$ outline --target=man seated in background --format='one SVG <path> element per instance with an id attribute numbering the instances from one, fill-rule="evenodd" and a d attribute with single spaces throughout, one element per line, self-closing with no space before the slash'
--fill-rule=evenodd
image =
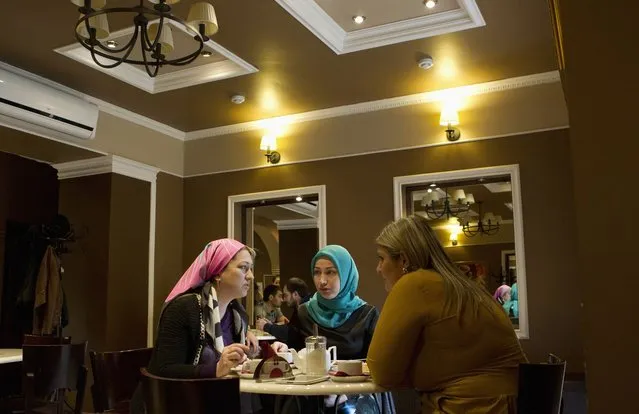
<path id="1" fill-rule="evenodd" d="M 264 319 L 273 324 L 281 324 L 288 323 L 288 319 L 283 315 L 280 308 L 283 301 L 281 289 L 276 285 L 269 285 L 264 289 L 263 296 L 264 301 L 262 305 L 256 307 L 255 312 L 257 320 Z M 260 326 L 257 324 L 257 328 L 261 330 Z"/>
<path id="2" fill-rule="evenodd" d="M 302 279 L 292 277 L 286 283 L 283 292 L 283 299 L 287 304 L 293 310 L 290 322 L 290 325 L 275 325 L 265 318 L 258 318 L 256 324 L 257 328 L 274 336 L 279 340 L 285 342 L 288 340 L 289 329 L 295 329 L 292 325 L 296 325 L 298 317 L 298 307 L 302 304 L 307 302 L 311 297 L 308 286 Z"/>

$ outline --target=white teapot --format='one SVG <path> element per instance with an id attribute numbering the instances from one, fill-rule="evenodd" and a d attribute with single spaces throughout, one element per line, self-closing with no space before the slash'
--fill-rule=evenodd
<path id="1" fill-rule="evenodd" d="M 290 351 L 292 354 L 295 365 L 302 373 L 321 375 L 325 375 L 329 371 L 331 366 L 337 359 L 337 346 L 331 346 L 320 355 L 321 350 L 317 349 L 312 352 L 315 353 L 308 358 L 308 352 L 306 348 L 301 349 L 299 352 L 291 348 Z"/>

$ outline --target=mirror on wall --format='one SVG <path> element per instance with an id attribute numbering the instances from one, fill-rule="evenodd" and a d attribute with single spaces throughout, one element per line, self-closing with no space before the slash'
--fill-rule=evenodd
<path id="1" fill-rule="evenodd" d="M 399 177 L 395 177 L 395 217 L 417 214 L 427 219 L 448 255 L 469 278 L 483 285 L 500 303 L 509 316 L 520 337 L 527 337 L 528 333 L 522 221 L 518 165 L 506 166 Z"/>
<path id="2" fill-rule="evenodd" d="M 244 302 L 252 325 L 255 320 L 255 308 L 263 305 L 263 292 L 266 287 L 273 284 L 283 286 L 290 277 L 297 277 L 307 282 L 312 288 L 312 278 L 309 267 L 312 258 L 319 248 L 326 244 L 325 215 L 325 193 L 324 186 L 315 186 L 233 196 L 229 197 L 229 236 L 238 240 L 256 249 L 257 253 L 254 271 L 255 281 Z M 290 317 L 291 310 L 283 304 L 282 309 L 285 316 Z"/>

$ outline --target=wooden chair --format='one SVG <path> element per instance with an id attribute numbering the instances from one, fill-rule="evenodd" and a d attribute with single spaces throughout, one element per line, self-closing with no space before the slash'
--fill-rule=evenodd
<path id="1" fill-rule="evenodd" d="M 47 335 L 35 335 L 25 334 L 23 337 L 23 345 L 46 345 L 67 344 L 71 344 L 71 337 L 59 337 Z"/>
<path id="2" fill-rule="evenodd" d="M 240 401 L 239 378 L 177 379 L 162 378 L 148 373 L 145 368 L 142 368 L 142 389 L 146 406 L 148 413 L 159 414 L 173 414 L 177 413 L 192 414 L 240 414 Z"/>
<path id="3" fill-rule="evenodd" d="M 150 360 L 153 348 L 143 348 L 130 350 L 110 352 L 100 352 L 90 351 L 89 355 L 92 369 L 94 382 L 91 388 L 92 397 L 95 410 L 100 413 L 105 411 L 114 410 L 119 413 L 128 413 L 130 400 L 140 382 L 141 374 L 140 369 L 146 367 Z"/>
<path id="4" fill-rule="evenodd" d="M 38 413 L 42 412 L 42 401 L 51 401 L 52 395 L 56 413 L 62 413 L 64 408 L 64 390 L 76 391 L 74 414 L 82 414 L 87 373 L 85 362 L 87 342 L 77 344 L 43 345 L 23 345 L 23 387 L 25 402 L 25 410 L 26 414 L 34 413 L 34 407 L 38 407 Z"/>
<path id="5" fill-rule="evenodd" d="M 562 410 L 562 397 L 566 366 L 566 362 L 551 353 L 547 363 L 535 364 L 528 363 L 519 365 L 519 377 L 517 406 L 518 414 L 559 414 Z"/>

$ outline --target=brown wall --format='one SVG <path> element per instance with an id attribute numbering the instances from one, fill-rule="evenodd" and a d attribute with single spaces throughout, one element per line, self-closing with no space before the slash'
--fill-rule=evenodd
<path id="1" fill-rule="evenodd" d="M 636 21 L 639 5 L 633 2 L 609 2 L 603 7 L 596 3 L 577 0 L 559 0 L 563 31 L 566 63 L 565 84 L 570 120 L 579 250 L 578 273 L 584 300 L 584 340 L 587 369 L 586 374 L 590 413 L 639 413 L 639 400 L 635 397 L 639 364 L 639 334 L 636 329 L 639 325 L 639 313 L 636 306 L 636 293 L 639 289 L 639 272 L 631 262 L 637 253 L 636 236 L 639 232 L 639 221 L 634 218 L 639 198 L 635 189 L 637 157 L 639 150 L 638 135 L 634 127 L 625 128 L 625 123 L 636 119 L 636 97 L 639 90 L 639 60 L 636 53 L 639 31 Z M 602 65 L 593 65 L 593 51 L 596 51 L 597 61 L 609 63 Z M 617 122 L 623 123 L 624 127 L 614 133 Z"/>
<path id="2" fill-rule="evenodd" d="M 543 360 L 548 352 L 558 352 L 570 361 L 569 370 L 575 372 L 583 371 L 582 341 L 580 335 L 580 300 L 575 289 L 578 279 L 575 269 L 575 246 L 571 170 L 568 130 L 559 130 L 491 140 L 319 161 L 189 178 L 185 180 L 184 263 L 188 263 L 207 240 L 226 236 L 226 204 L 228 195 L 323 184 L 327 186 L 327 241 L 344 245 L 353 255 L 360 271 L 360 296 L 380 307 L 386 296 L 381 279 L 375 273 L 376 261 L 373 240 L 383 226 L 393 219 L 393 177 L 413 174 L 518 163 L 521 174 L 530 317 L 530 339 L 522 342 L 531 360 Z"/>
<path id="3" fill-rule="evenodd" d="M 60 194 L 59 211 L 68 217 L 79 233 L 70 253 L 64 257 L 64 284 L 69 312 L 69 324 L 64 333 L 72 337 L 74 341 L 89 340 L 89 349 L 105 350 L 106 345 L 107 305 L 107 295 L 109 268 L 109 240 L 111 209 L 111 174 L 98 175 L 69 179 L 60 181 Z"/>
<path id="4" fill-rule="evenodd" d="M 156 329 L 159 317 L 164 301 L 177 281 L 186 269 L 182 264 L 183 250 L 183 218 L 184 214 L 183 203 L 183 186 L 182 179 L 175 176 L 159 172 L 157 179 L 156 239 L 155 250 L 154 325 Z"/>
<path id="5" fill-rule="evenodd" d="M 117 174 L 112 174 L 110 208 L 109 256 L 107 303 L 106 347 L 111 350 L 139 348 L 146 346 L 148 273 L 150 198 L 150 183 Z"/>
<path id="6" fill-rule="evenodd" d="M 58 211 L 58 187 L 57 172 L 48 165 L 0 151 L 0 307 L 2 302 L 4 264 L 6 220 L 12 220 L 29 224 L 42 224 L 50 221 Z M 0 138 L 4 137 L 0 133 Z"/>
<path id="7" fill-rule="evenodd" d="M 487 266 L 488 277 L 486 279 L 487 287 L 492 294 L 501 283 L 501 276 L 502 272 L 501 265 L 501 252 L 504 250 L 515 250 L 515 243 L 498 243 L 496 244 L 472 245 L 465 246 L 449 247 L 445 249 L 447 254 L 455 261 L 470 261 L 485 262 Z"/>

